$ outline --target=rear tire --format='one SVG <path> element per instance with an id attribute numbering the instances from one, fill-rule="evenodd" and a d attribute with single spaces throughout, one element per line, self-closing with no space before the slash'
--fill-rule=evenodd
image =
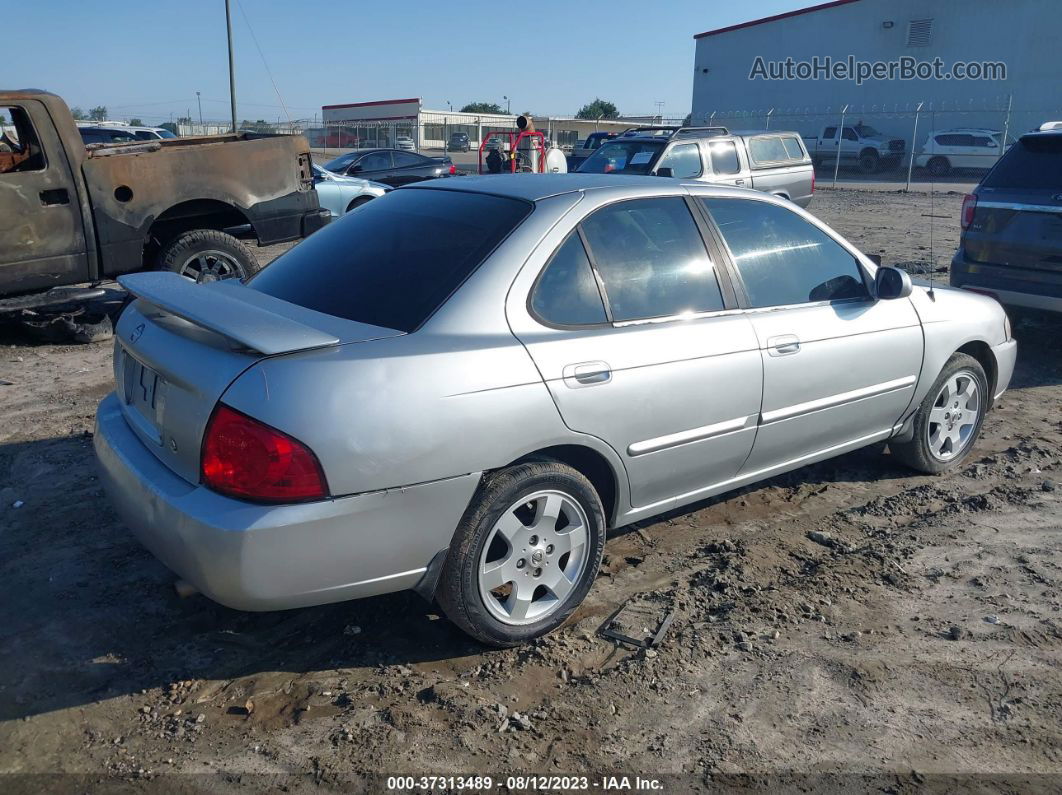
<path id="1" fill-rule="evenodd" d="M 957 468 L 969 456 L 979 435 L 990 398 L 986 375 L 980 363 L 968 354 L 955 353 L 949 359 L 922 402 L 914 417 L 913 437 L 907 442 L 890 443 L 890 450 L 893 456 L 913 469 L 930 474 L 937 474 Z"/>
<path id="2" fill-rule="evenodd" d="M 937 156 L 930 159 L 927 165 L 930 174 L 936 177 L 941 177 L 945 176 L 952 170 L 949 161 L 944 157 Z"/>
<path id="3" fill-rule="evenodd" d="M 226 233 L 211 229 L 199 229 L 182 233 L 161 247 L 157 260 L 159 269 L 173 271 L 193 281 L 202 283 L 234 278 L 245 280 L 257 272 L 261 267 L 252 251 L 238 239 Z"/>
<path id="4" fill-rule="evenodd" d="M 605 518 L 601 500 L 590 482 L 580 472 L 562 463 L 551 460 L 519 464 L 489 475 L 479 487 L 456 531 L 441 574 L 436 596 L 444 612 L 458 627 L 481 642 L 500 647 L 515 646 L 547 634 L 562 624 L 582 601 L 595 579 L 602 557 L 605 538 Z"/>

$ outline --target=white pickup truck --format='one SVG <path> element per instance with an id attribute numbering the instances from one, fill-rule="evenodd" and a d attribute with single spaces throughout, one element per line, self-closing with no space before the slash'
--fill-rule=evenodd
<path id="1" fill-rule="evenodd" d="M 874 173 L 884 168 L 889 169 L 898 167 L 903 159 L 906 145 L 904 139 L 885 136 L 870 126 L 860 122 L 853 125 L 845 125 L 838 136 L 838 127 L 834 125 L 824 127 L 820 136 L 803 138 L 816 166 L 832 166 L 837 160 L 839 154 L 840 166 L 851 167 L 856 166 L 865 173 Z"/>

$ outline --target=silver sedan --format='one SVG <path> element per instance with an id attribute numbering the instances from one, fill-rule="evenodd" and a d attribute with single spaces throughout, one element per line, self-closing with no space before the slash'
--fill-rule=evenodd
<path id="1" fill-rule="evenodd" d="M 580 174 L 479 177 L 428 182 L 389 193 L 308 238 L 245 283 L 193 284 L 172 274 L 144 272 L 120 279 L 135 297 L 117 326 L 114 367 L 117 389 L 99 405 L 95 444 L 107 490 L 126 523 L 163 562 L 211 598 L 235 608 L 257 610 L 300 607 L 411 588 L 438 602 L 456 624 L 483 642 L 510 646 L 544 634 L 564 622 L 589 590 L 599 566 L 607 531 L 873 443 L 888 441 L 892 457 L 931 474 L 959 466 L 971 452 L 987 410 L 1010 383 L 1016 353 L 1005 312 L 990 298 L 941 287 L 914 287 L 904 272 L 877 265 L 807 212 L 762 193 L 649 177 L 624 180 Z"/>

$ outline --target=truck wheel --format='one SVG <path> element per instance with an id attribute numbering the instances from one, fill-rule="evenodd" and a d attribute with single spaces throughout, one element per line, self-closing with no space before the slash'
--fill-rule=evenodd
<path id="1" fill-rule="evenodd" d="M 980 363 L 968 354 L 954 353 L 947 362 L 914 416 L 913 436 L 908 442 L 890 443 L 891 454 L 912 468 L 925 473 L 936 474 L 956 468 L 967 458 L 980 432 L 990 397 L 985 373 Z"/>
<path id="2" fill-rule="evenodd" d="M 482 642 L 497 646 L 513 646 L 535 639 L 560 626 L 583 600 L 598 572 L 605 542 L 605 517 L 600 498 L 589 481 L 577 470 L 553 460 L 523 463 L 492 473 L 478 489 L 455 533 L 435 594 L 446 615 L 461 629 Z"/>
<path id="3" fill-rule="evenodd" d="M 931 159 L 927 165 L 929 171 L 933 176 L 940 177 L 946 176 L 951 170 L 950 164 L 947 158 L 938 156 Z"/>
<path id="4" fill-rule="evenodd" d="M 863 173 L 871 174 L 877 172 L 880 166 L 878 153 L 874 152 L 865 152 L 859 156 L 859 166 Z"/>
<path id="5" fill-rule="evenodd" d="M 238 239 L 226 233 L 210 229 L 199 229 L 183 233 L 162 246 L 158 256 L 158 269 L 173 271 L 197 283 L 203 283 L 233 278 L 245 280 L 258 271 L 261 267 L 252 251 Z"/>

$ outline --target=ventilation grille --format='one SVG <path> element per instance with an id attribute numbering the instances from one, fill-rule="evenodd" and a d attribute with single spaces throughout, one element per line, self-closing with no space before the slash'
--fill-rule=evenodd
<path id="1" fill-rule="evenodd" d="M 927 46 L 931 43 L 933 19 L 921 19 L 917 20 L 911 20 L 909 24 L 907 38 L 907 46 L 918 47 L 923 47 Z"/>

